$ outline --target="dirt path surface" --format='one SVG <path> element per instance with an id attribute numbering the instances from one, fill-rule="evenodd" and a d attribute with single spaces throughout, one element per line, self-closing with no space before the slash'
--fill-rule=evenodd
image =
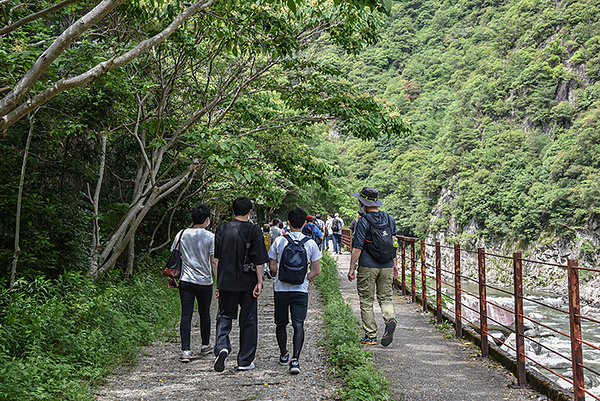
<path id="1" fill-rule="evenodd" d="M 381 370 L 392 383 L 391 389 L 394 400 L 413 401 L 496 401 L 512 400 L 523 401 L 527 400 L 546 401 L 546 397 L 532 390 L 515 388 L 516 380 L 505 368 L 489 359 L 478 356 L 478 348 L 472 344 L 459 339 L 447 339 L 429 323 L 432 315 L 422 312 L 420 305 L 410 303 L 408 299 L 395 292 L 394 301 L 398 324 L 392 344 L 386 348 L 380 345 L 366 346 L 373 353 L 376 366 Z M 334 255 L 337 261 L 341 287 L 344 299 L 350 301 L 356 316 L 360 319 L 359 301 L 355 281 L 351 283 L 346 279 L 351 255 L 347 251 L 340 255 Z M 374 308 L 379 327 L 378 340 L 384 333 L 384 324 L 379 307 L 376 301 Z"/>
<path id="2" fill-rule="evenodd" d="M 227 361 L 225 371 L 219 374 L 213 370 L 214 357 L 212 353 L 206 357 L 195 352 L 190 363 L 180 363 L 180 342 L 164 343 L 154 343 L 142 348 L 138 357 L 137 364 L 129 369 L 121 368 L 108 378 L 108 382 L 96 390 L 97 400 L 312 400 L 336 400 L 341 383 L 329 377 L 328 353 L 323 345 L 324 333 L 321 305 L 316 287 L 310 287 L 308 313 L 305 325 L 306 334 L 303 350 L 300 358 L 301 374 L 291 376 L 287 367 L 278 364 L 279 351 L 276 342 L 273 318 L 273 299 L 272 280 L 265 280 L 265 286 L 258 303 L 259 321 L 259 342 L 254 370 L 237 372 L 238 333 L 236 321 L 231 336 L 233 350 Z M 192 329 L 192 351 L 198 350 L 200 343 L 200 330 L 195 312 Z M 215 329 L 214 324 L 217 302 L 213 300 L 211 311 L 213 341 Z M 291 352 L 291 329 L 288 325 L 288 348 Z"/>

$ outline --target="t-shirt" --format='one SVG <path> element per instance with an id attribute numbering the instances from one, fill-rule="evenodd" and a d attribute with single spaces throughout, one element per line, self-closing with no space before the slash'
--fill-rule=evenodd
<path id="1" fill-rule="evenodd" d="M 270 229 L 270 244 L 272 244 L 276 238 L 282 235 L 282 233 L 281 229 L 277 226 L 271 226 Z"/>
<path id="2" fill-rule="evenodd" d="M 273 283 L 275 292 L 308 292 L 309 283 L 306 277 L 302 284 L 292 284 L 279 281 L 278 272 Z M 271 247 L 268 254 L 270 259 L 277 260 L 278 266 L 283 252 L 283 251 L 288 242 L 286 238 L 280 235 L 275 241 Z M 314 240 L 310 239 L 304 244 L 307 254 L 307 258 L 309 262 L 312 262 L 320 259 L 322 255 L 318 248 L 318 247 Z M 300 232 L 291 232 L 288 234 L 292 239 L 299 240 L 303 239 L 306 236 Z"/>
<path id="3" fill-rule="evenodd" d="M 364 249 L 364 244 L 365 240 L 372 240 L 372 237 L 370 233 L 370 224 L 366 218 L 363 217 L 358 220 L 353 236 L 353 240 L 352 244 L 353 248 Z M 387 213 L 380 211 L 375 212 L 368 212 L 373 218 L 375 222 L 389 226 L 391 231 L 391 235 L 395 237 L 397 230 L 393 217 Z M 393 267 L 394 263 L 393 259 L 389 262 L 383 264 L 376 261 L 371 257 L 367 251 L 363 250 L 361 254 L 358 262 L 360 266 L 375 268 L 382 268 Z"/>
<path id="4" fill-rule="evenodd" d="M 214 254 L 215 258 L 219 259 L 217 277 L 217 289 L 227 291 L 248 291 L 254 289 L 258 281 L 256 273 L 243 273 L 244 256 L 246 251 L 246 242 L 250 243 L 247 261 L 256 265 L 261 265 L 269 261 L 261 229 L 256 225 L 248 221 L 242 221 L 235 219 L 230 222 L 224 223 L 219 226 L 215 233 L 215 249 Z"/>
<path id="5" fill-rule="evenodd" d="M 182 260 L 182 268 L 179 280 L 200 285 L 212 285 L 213 282 L 210 255 L 214 255 L 214 234 L 202 228 L 192 228 L 184 230 L 181 238 L 180 249 Z M 175 250 L 181 233 L 180 231 L 175 237 L 171 247 L 171 251 Z"/>
<path id="6" fill-rule="evenodd" d="M 332 224 L 333 220 L 332 218 L 328 218 L 326 222 L 325 234 L 328 235 L 332 235 Z"/>

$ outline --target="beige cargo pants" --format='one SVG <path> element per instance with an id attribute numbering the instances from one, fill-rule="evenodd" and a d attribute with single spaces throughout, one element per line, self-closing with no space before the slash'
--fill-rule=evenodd
<path id="1" fill-rule="evenodd" d="M 385 268 L 375 268 L 359 266 L 357 273 L 357 287 L 360 303 L 361 317 L 363 329 L 366 337 L 372 338 L 376 338 L 377 334 L 377 324 L 375 318 L 373 307 L 375 299 L 375 295 L 380 306 L 385 323 L 396 318 L 392 297 L 393 289 L 393 267 Z"/>

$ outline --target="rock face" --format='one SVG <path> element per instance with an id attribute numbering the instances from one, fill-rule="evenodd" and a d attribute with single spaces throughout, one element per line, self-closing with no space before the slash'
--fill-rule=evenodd
<path id="1" fill-rule="evenodd" d="M 426 239 L 426 244 L 432 244 L 437 241 L 441 242 L 442 269 L 454 271 L 454 244 L 458 243 L 461 247 L 461 275 L 476 279 L 478 275 L 477 258 L 477 248 L 485 248 L 486 253 L 496 255 L 486 257 L 486 282 L 491 285 L 513 286 L 513 263 L 512 256 L 514 252 L 521 252 L 523 260 L 523 286 L 525 292 L 545 292 L 562 295 L 568 295 L 568 282 L 566 266 L 568 259 L 578 259 L 580 267 L 599 269 L 600 255 L 600 223 L 595 221 L 588 222 L 587 227 L 575 228 L 576 235 L 574 240 L 567 239 L 553 232 L 541 232 L 536 240 L 526 245 L 513 241 L 491 241 L 481 237 L 478 232 L 477 222 L 473 220 L 463 227 L 458 225 L 452 215 L 447 214 L 458 194 L 452 190 L 456 181 L 452 180 L 449 187 L 442 190 L 437 205 L 432 209 L 430 217 L 430 227 L 447 227 L 430 233 Z M 583 303 L 596 308 L 600 307 L 600 274 L 594 272 L 580 271 L 580 294 Z M 426 256 L 429 266 L 434 266 L 435 250 L 433 246 L 426 246 Z M 447 273 L 446 279 L 452 278 Z"/>

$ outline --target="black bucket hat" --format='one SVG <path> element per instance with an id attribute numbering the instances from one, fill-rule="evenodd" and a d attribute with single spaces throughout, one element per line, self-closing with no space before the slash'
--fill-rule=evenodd
<path id="1" fill-rule="evenodd" d="M 355 193 L 351 195 L 358 198 L 365 206 L 370 207 L 378 207 L 382 205 L 383 201 L 378 199 L 378 191 L 371 187 L 364 187 L 360 193 Z"/>

